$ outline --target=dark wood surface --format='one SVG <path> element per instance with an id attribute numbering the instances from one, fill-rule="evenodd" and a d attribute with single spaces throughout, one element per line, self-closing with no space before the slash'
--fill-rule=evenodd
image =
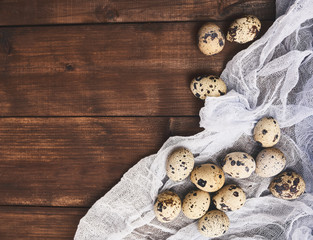
<path id="1" fill-rule="evenodd" d="M 136 118 L 130 117 L 80 118 L 0 118 L 0 154 L 2 158 L 0 168 L 0 205 L 61 206 L 89 207 L 107 191 L 116 184 L 125 172 L 142 158 L 156 152 L 171 135 L 192 135 L 200 131 L 197 117 L 142 117 Z"/>
<path id="2" fill-rule="evenodd" d="M 222 52 L 214 56 L 207 57 L 198 50 L 196 40 L 196 34 L 202 23 L 198 22 L 178 23 L 111 24 L 107 25 L 77 26 L 24 27 L 0 28 L 0 107 L 2 116 L 176 116 L 197 115 L 203 102 L 196 100 L 189 90 L 189 84 L 192 78 L 204 73 L 209 74 L 220 74 L 228 61 L 240 50 L 246 48 L 249 44 L 243 45 L 227 42 Z M 266 30 L 272 22 L 264 21 L 262 31 Z M 217 23 L 226 31 L 228 22 Z"/>
<path id="3" fill-rule="evenodd" d="M 0 239 L 16 240 L 21 239 L 32 240 L 55 239 L 73 239 L 76 230 L 76 226 L 79 222 L 80 218 L 86 214 L 88 210 L 87 208 L 81 208 L 39 207 L 2 206 L 0 209 Z"/>
<path id="4" fill-rule="evenodd" d="M 238 0 L 160 1 L 142 0 L 138 1 L 122 0 L 115 1 L 57 0 L 6 0 L 0 2 L 0 194 L 0 240 L 21 239 L 72 239 L 79 220 L 98 199 L 117 183 L 123 174 L 143 157 L 157 152 L 167 138 L 174 135 L 192 135 L 200 131 L 198 113 L 204 103 L 191 95 L 188 82 L 194 77 L 205 73 L 220 74 L 228 61 L 239 51 L 249 46 L 227 42 L 224 50 L 216 56 L 205 56 L 197 49 L 196 32 L 205 21 L 215 21 L 225 31 L 231 20 L 245 14 L 256 14 L 262 21 L 264 33 L 274 20 L 275 0 Z"/>
<path id="5" fill-rule="evenodd" d="M 235 16 L 241 16 L 244 14 L 253 14 L 264 20 L 273 20 L 275 12 L 275 0 L 198 0 L 194 1 L 190 0 L 174 0 L 176 1 L 162 0 L 155 1 L 147 0 L 138 0 L 134 1 L 128 0 L 92 0 L 94 1 L 80 0 L 5 0 L 0 2 L 0 25 L 6 26 L 11 25 L 24 25 L 69 24 L 100 23 L 113 22 L 136 22 L 191 21 L 195 21 L 222 20 L 231 19 Z"/>

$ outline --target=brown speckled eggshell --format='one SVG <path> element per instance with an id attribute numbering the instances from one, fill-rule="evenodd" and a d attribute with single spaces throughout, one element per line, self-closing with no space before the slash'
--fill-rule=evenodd
<path id="1" fill-rule="evenodd" d="M 223 95 L 227 93 L 227 89 L 226 85 L 222 79 L 218 77 L 213 75 L 208 75 L 210 76 L 200 76 L 193 79 L 190 84 L 190 88 L 195 97 L 205 100 L 206 97 L 218 97 Z"/>
<path id="2" fill-rule="evenodd" d="M 181 181 L 188 177 L 192 170 L 193 170 L 194 164 L 194 157 L 193 155 L 188 149 L 184 148 L 179 148 L 177 149 L 176 149 L 168 156 L 166 165 L 166 169 L 167 175 L 171 180 L 176 181 Z"/>
<path id="3" fill-rule="evenodd" d="M 154 205 L 154 211 L 155 215 L 158 220 L 159 221 L 165 223 L 173 221 L 179 214 L 181 210 L 181 201 L 179 197 L 176 193 L 170 191 L 166 191 L 164 192 L 159 194 L 157 198 L 156 202 Z"/>
<path id="4" fill-rule="evenodd" d="M 286 164 L 286 160 L 284 155 L 279 149 L 275 148 L 268 148 L 264 149 L 257 155 L 256 160 L 256 166 L 255 173 L 261 177 L 271 177 L 276 175 L 280 173 L 284 168 Z"/>
<path id="5" fill-rule="evenodd" d="M 254 128 L 253 136 L 255 141 L 262 145 L 262 147 L 271 147 L 278 143 L 279 139 L 280 139 L 281 133 L 279 125 L 277 121 L 272 117 L 265 117 L 260 120 L 259 120 Z"/>
<path id="6" fill-rule="evenodd" d="M 305 183 L 303 179 L 300 175 L 293 171 L 285 171 L 279 175 L 274 178 L 269 187 L 269 189 L 271 192 L 275 197 L 287 200 L 291 200 L 296 199 L 304 193 L 305 189 Z"/>
<path id="7" fill-rule="evenodd" d="M 223 172 L 221 168 L 214 164 L 204 164 L 194 168 L 194 169 L 191 173 L 191 182 L 195 184 L 199 189 L 208 192 L 214 192 L 218 190 L 224 185 L 225 181 L 225 177 Z"/>
<path id="8" fill-rule="evenodd" d="M 252 156 L 244 152 L 233 152 L 226 155 L 221 164 L 224 171 L 226 173 L 232 177 L 237 178 L 247 178 L 252 174 L 255 169 L 255 161 Z"/>
<path id="9" fill-rule="evenodd" d="M 201 190 L 193 190 L 186 195 L 183 201 L 182 210 L 185 216 L 190 219 L 197 219 L 203 216 L 208 210 L 210 206 L 210 194 Z"/>
<path id="10" fill-rule="evenodd" d="M 218 53 L 221 52 L 224 47 L 225 43 L 225 37 L 223 33 L 219 27 L 216 24 L 212 23 L 207 23 L 201 27 L 198 33 L 198 46 L 201 52 L 205 54 L 206 55 L 213 55 Z"/>
<path id="11" fill-rule="evenodd" d="M 243 206 L 246 201 L 246 196 L 244 192 L 240 187 L 233 184 L 229 185 L 227 185 L 220 189 L 213 198 L 213 202 L 217 209 L 224 211 L 234 211 L 239 209 Z"/>
<path id="12" fill-rule="evenodd" d="M 212 238 L 221 236 L 226 233 L 229 227 L 230 222 L 228 216 L 223 212 L 219 210 L 213 210 L 208 212 L 199 220 L 198 225 L 198 230 L 203 236 Z"/>
<path id="13" fill-rule="evenodd" d="M 236 42 L 242 44 L 249 42 L 255 39 L 260 31 L 261 27 L 261 23 L 259 19 L 253 15 L 249 15 L 242 18 L 236 19 L 230 26 L 228 30 L 227 35 L 226 37 L 228 41 L 232 42 Z"/>

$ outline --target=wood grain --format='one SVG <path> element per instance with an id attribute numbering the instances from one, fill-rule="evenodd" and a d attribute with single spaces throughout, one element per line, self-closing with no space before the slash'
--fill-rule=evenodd
<path id="1" fill-rule="evenodd" d="M 32 25 L 55 24 L 71 24 L 94 23 L 117 22 L 126 22 L 179 21 L 195 21 L 230 20 L 237 16 L 241 16 L 247 14 L 253 14 L 264 20 L 272 20 L 275 16 L 275 0 L 250 0 L 246 1 L 238 0 L 177 0 L 173 1 L 163 0 L 154 1 L 148 0 L 129 1 L 123 0 L 94 0 L 90 1 L 80 0 L 34 0 L 30 1 L 26 0 L 6 0 L 0 2 L 0 25 L 4 26 L 13 25 Z"/>
<path id="2" fill-rule="evenodd" d="M 164 117 L 126 118 L 121 117 L 103 118 L 0 118 L 0 125 L 0 205 L 62 206 L 77 206 L 81 207 L 90 206 L 116 184 L 125 172 L 142 158 L 148 155 L 156 153 L 170 135 L 192 135 L 200 131 L 198 118 L 194 117 L 168 118 Z"/>
<path id="3" fill-rule="evenodd" d="M 192 95 L 188 85 L 192 78 L 201 74 L 220 74 L 228 61 L 239 51 L 249 46 L 227 42 L 223 52 L 214 56 L 205 56 L 197 48 L 196 34 L 202 23 L 159 23 L 77 26 L 5 28 L 0 29 L 0 116 L 180 116 L 197 115 L 199 110 L 203 103 Z M 227 28 L 228 22 L 218 23 L 223 29 Z M 263 33 L 272 22 L 264 22 Z"/>
<path id="4" fill-rule="evenodd" d="M 0 236 L 1 240 L 12 240 L 23 239 L 27 240 L 62 239 L 73 239 L 77 226 L 81 217 L 85 215 L 88 209 L 82 208 L 63 208 L 47 207 L 43 208 L 39 207 L 8 207 L 0 206 Z"/>

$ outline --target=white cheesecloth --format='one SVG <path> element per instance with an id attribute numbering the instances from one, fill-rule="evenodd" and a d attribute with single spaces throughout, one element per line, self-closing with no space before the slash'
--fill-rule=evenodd
<path id="1" fill-rule="evenodd" d="M 124 175 L 118 184 L 94 204 L 85 216 L 81 219 L 75 236 L 75 240 L 116 240 L 120 239 L 133 240 L 147 239 L 190 240 L 209 239 L 200 235 L 197 229 L 197 222 L 186 218 L 182 213 L 175 221 L 165 224 L 159 222 L 154 218 L 153 205 L 159 192 L 168 189 L 174 190 L 181 198 L 194 187 L 189 179 L 176 183 L 167 178 L 165 168 L 167 156 L 175 147 L 186 147 L 194 154 L 196 165 L 207 162 L 218 163 L 228 153 L 234 151 L 243 151 L 255 156 L 261 149 L 253 140 L 252 131 L 256 121 L 265 116 L 272 116 L 277 119 L 282 130 L 282 136 L 276 147 L 283 151 L 287 160 L 287 168 L 294 170 L 304 177 L 306 184 L 306 191 L 298 200 L 288 201 L 273 197 L 267 189 L 272 178 L 261 178 L 254 173 L 247 179 L 239 179 L 226 178 L 226 183 L 236 183 L 247 193 L 247 203 L 237 211 L 226 213 L 230 219 L 230 227 L 226 234 L 216 239 L 245 239 L 306 240 L 313 239 L 313 75 L 313 0 L 298 0 L 293 3 L 285 0 L 277 0 L 277 19 L 266 33 L 246 49 L 238 53 L 227 65 L 221 76 L 230 90 L 225 96 L 206 98 L 205 105 L 200 112 L 200 124 L 205 130 L 193 136 L 185 137 L 170 137 L 157 153 L 141 160 Z"/>

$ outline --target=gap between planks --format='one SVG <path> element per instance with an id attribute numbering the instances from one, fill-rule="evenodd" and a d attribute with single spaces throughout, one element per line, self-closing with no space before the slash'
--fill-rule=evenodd
<path id="1" fill-rule="evenodd" d="M 233 21 L 228 19 L 229 20 L 196 20 L 176 21 L 157 21 L 137 22 L 114 22 L 94 23 L 81 23 L 61 24 L 45 24 L 25 25 L 0 25 L 0 31 L 2 27 L 3 28 L 18 28 L 37 27 L 63 27 L 84 26 L 92 26 L 119 25 L 134 25 L 155 24 L 172 24 L 179 23 L 204 23 L 202 24 L 209 22 L 214 23 L 227 22 L 231 23 Z M 272 22 L 276 20 L 273 18 L 265 18 L 260 20 L 263 22 Z"/>

